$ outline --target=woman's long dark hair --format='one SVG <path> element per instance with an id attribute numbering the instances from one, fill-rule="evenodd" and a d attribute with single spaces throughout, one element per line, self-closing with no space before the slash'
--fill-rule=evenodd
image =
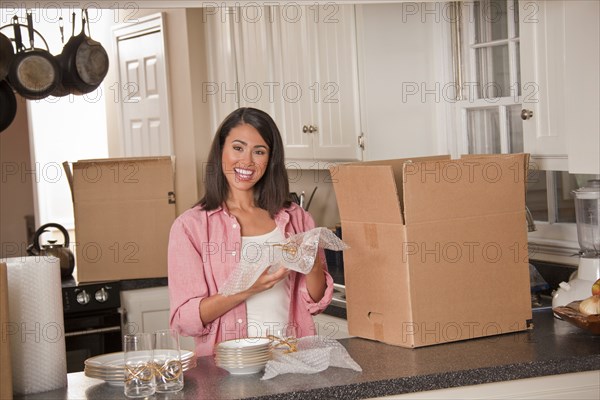
<path id="1" fill-rule="evenodd" d="M 207 210 L 214 210 L 223 205 L 229 195 L 229 186 L 222 169 L 222 156 L 225 140 L 232 129 L 240 125 L 247 124 L 255 128 L 269 147 L 269 159 L 266 172 L 254 187 L 255 204 L 259 207 L 268 211 L 272 218 L 282 208 L 290 206 L 289 197 L 289 186 L 287 172 L 285 167 L 284 148 L 279 130 L 271 117 L 266 113 L 258 109 L 246 107 L 237 109 L 227 116 L 221 124 L 213 140 L 208 158 L 208 164 L 205 170 L 205 196 L 197 203 Z"/>

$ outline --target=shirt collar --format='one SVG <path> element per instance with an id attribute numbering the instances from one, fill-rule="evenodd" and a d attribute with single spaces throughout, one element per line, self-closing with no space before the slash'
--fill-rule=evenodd
<path id="1" fill-rule="evenodd" d="M 216 208 L 217 209 L 207 211 L 207 215 L 210 216 L 216 213 L 224 212 L 227 215 L 229 215 L 229 212 L 225 204 L 223 205 Z"/>
<path id="2" fill-rule="evenodd" d="M 290 218 L 289 212 L 293 210 L 295 207 L 299 207 L 293 202 L 290 207 L 286 208 L 282 208 L 275 216 L 276 223 L 280 221 L 287 223 Z M 210 216 L 216 213 L 224 212 L 228 217 L 230 214 L 226 204 L 225 203 L 213 210 L 207 211 L 207 215 Z"/>

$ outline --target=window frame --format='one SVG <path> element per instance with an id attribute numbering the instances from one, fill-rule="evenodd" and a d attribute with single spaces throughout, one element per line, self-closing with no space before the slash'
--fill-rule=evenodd
<path id="1" fill-rule="evenodd" d="M 517 22 L 514 17 L 514 7 L 509 7 L 513 0 L 507 0 L 507 39 L 495 40 L 475 45 L 475 19 L 461 18 L 450 21 L 452 36 L 452 66 L 456 87 L 456 101 L 448 104 L 449 113 L 454 113 L 455 129 L 448 132 L 447 142 L 455 144 L 456 155 L 469 153 L 468 130 L 468 110 L 495 108 L 499 110 L 499 126 L 501 153 L 507 153 L 510 147 L 510 133 L 507 115 L 508 107 L 516 105 L 522 108 L 522 96 L 520 90 L 520 46 L 521 36 L 515 37 Z M 546 170 L 546 198 L 548 209 L 548 221 L 535 221 L 536 231 L 528 233 L 529 253 L 531 259 L 562 263 L 576 266 L 579 261 L 576 223 L 556 222 L 556 174 L 544 160 L 533 159 L 530 168 Z M 495 46 L 508 44 L 509 54 L 509 87 L 511 88 L 509 96 L 494 98 L 469 98 L 465 90 L 465 83 L 473 84 L 477 82 L 476 49 L 491 45 Z M 454 2 L 454 7 L 460 11 L 469 10 L 473 13 L 475 1 Z M 463 38 L 467 39 L 466 46 Z M 456 54 L 457 49 L 461 54 Z"/>
<path id="2" fill-rule="evenodd" d="M 457 90 L 457 100 L 455 104 L 459 126 L 460 137 L 456 139 L 459 154 L 465 154 L 469 152 L 468 133 L 468 112 L 472 110 L 491 109 L 497 109 L 499 114 L 500 142 L 502 153 L 507 153 L 510 145 L 510 135 L 508 127 L 507 110 L 508 106 L 521 105 L 521 100 L 518 62 L 519 56 L 516 52 L 520 38 L 515 36 L 515 29 L 514 7 L 507 7 L 507 38 L 480 43 L 476 43 L 475 21 L 473 13 L 475 1 L 465 1 L 457 4 L 459 15 L 464 15 L 465 11 L 471 13 L 470 17 L 460 19 L 457 47 L 461 53 L 459 58 L 454 58 L 454 69 L 458 71 L 456 84 Z M 510 91 L 509 96 L 490 98 L 479 98 L 477 90 L 471 91 L 472 85 L 478 83 L 476 62 L 477 56 L 477 49 L 488 48 L 508 44 L 509 62 L 509 83 Z M 475 98 L 470 97 L 467 93 L 475 93 Z M 513 0 L 506 0 L 507 4 Z M 464 59 L 468 62 L 460 62 Z M 458 61 L 461 65 L 455 65 Z M 489 0 L 479 0 L 487 2 Z"/>

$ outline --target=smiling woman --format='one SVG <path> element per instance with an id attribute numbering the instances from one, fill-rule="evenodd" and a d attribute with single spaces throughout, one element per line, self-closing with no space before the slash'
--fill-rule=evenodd
<path id="1" fill-rule="evenodd" d="M 220 126 L 211 147 L 208 163 L 211 168 L 206 173 L 206 196 L 198 203 L 208 210 L 213 210 L 219 207 L 236 191 L 245 190 L 252 196 L 257 206 L 267 211 L 271 217 L 284 205 L 289 205 L 288 199 L 289 187 L 287 172 L 285 168 L 285 163 L 283 145 L 279 130 L 270 116 L 262 111 L 251 108 L 240 108 L 229 115 Z"/>
<path id="2" fill-rule="evenodd" d="M 282 140 L 277 126 L 268 114 L 255 108 L 239 108 L 226 117 L 216 133 L 209 156 L 205 179 L 207 193 L 196 206 L 180 215 L 172 226 L 169 243 L 168 271 L 171 312 L 169 324 L 183 335 L 194 337 L 197 355 L 211 355 L 216 344 L 229 339 L 266 335 L 286 331 L 293 326 L 298 337 L 314 335 L 316 330 L 311 316 L 320 313 L 330 304 L 333 291 L 333 281 L 327 270 L 322 249 L 310 271 L 304 274 L 288 270 L 273 262 L 254 282 L 249 282 L 248 289 L 226 296 L 219 291 L 236 268 L 252 268 L 251 263 L 262 258 L 258 254 L 269 250 L 267 243 L 280 242 L 291 235 L 312 229 L 315 225 L 311 215 L 287 199 L 289 189 Z"/>
<path id="3" fill-rule="evenodd" d="M 231 191 L 236 190 L 246 191 L 251 189 L 260 180 L 264 174 L 269 160 L 269 147 L 256 129 L 252 126 L 248 124 L 242 124 L 232 129 L 226 139 L 224 145 L 222 156 L 223 172 L 225 175 Z"/>

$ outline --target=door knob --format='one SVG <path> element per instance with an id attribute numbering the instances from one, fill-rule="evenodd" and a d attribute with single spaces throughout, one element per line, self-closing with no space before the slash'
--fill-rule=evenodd
<path id="1" fill-rule="evenodd" d="M 521 112 L 521 119 L 524 120 L 528 120 L 532 118 L 533 116 L 533 111 L 531 110 L 523 109 Z"/>
<path id="2" fill-rule="evenodd" d="M 310 130 L 309 129 L 307 125 L 304 125 L 302 129 L 303 134 L 304 133 L 306 133 Z"/>

